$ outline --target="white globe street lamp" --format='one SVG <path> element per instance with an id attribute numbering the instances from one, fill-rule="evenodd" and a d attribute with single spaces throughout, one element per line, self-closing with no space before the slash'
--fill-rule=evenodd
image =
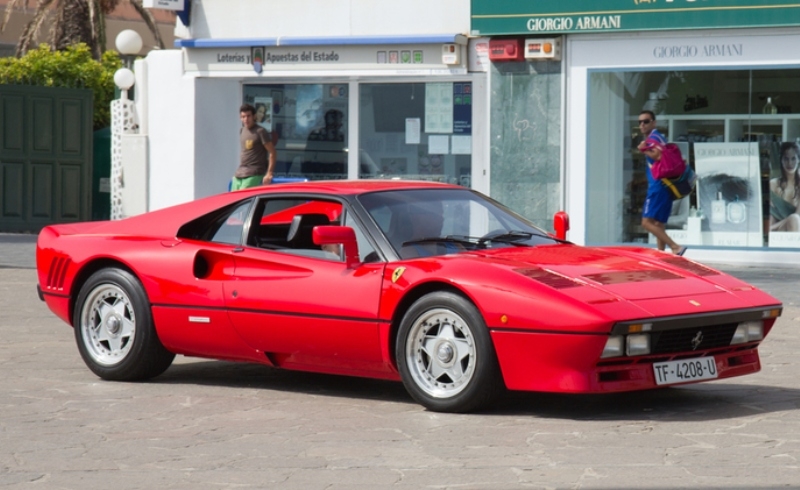
<path id="1" fill-rule="evenodd" d="M 135 81 L 135 76 L 132 70 L 125 68 L 120 68 L 115 72 L 114 77 L 114 82 L 117 87 L 121 90 L 121 96 L 123 99 L 127 99 L 127 91 L 134 85 Z"/>
<path id="2" fill-rule="evenodd" d="M 120 53 L 130 55 L 138 54 L 142 50 L 143 42 L 141 36 L 135 30 L 129 29 L 120 31 L 115 40 L 116 47 Z"/>
<path id="3" fill-rule="evenodd" d="M 114 73 L 114 83 L 120 90 L 120 98 L 111 102 L 112 161 L 111 166 L 111 219 L 121 219 L 139 208 L 135 205 L 145 201 L 140 198 L 135 185 L 126 190 L 123 175 L 127 169 L 129 181 L 139 181 L 134 177 L 139 175 L 144 166 L 140 166 L 132 154 L 123 155 L 123 137 L 129 137 L 137 132 L 137 127 L 133 101 L 128 99 L 128 90 L 135 84 L 135 76 L 132 69 L 134 57 L 140 53 L 143 44 L 141 36 L 135 31 L 128 29 L 120 32 L 117 36 L 115 42 L 118 51 L 123 59 L 125 66 Z"/>
<path id="4" fill-rule="evenodd" d="M 126 66 L 130 68 L 131 62 L 134 56 L 139 54 L 143 46 L 143 42 L 139 33 L 131 29 L 127 29 L 120 32 L 115 39 L 115 44 L 118 51 L 122 56 L 125 61 Z"/>

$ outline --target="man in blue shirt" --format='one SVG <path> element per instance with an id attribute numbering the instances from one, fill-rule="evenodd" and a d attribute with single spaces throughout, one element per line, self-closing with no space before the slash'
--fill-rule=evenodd
<path id="1" fill-rule="evenodd" d="M 644 138 L 638 149 L 645 154 L 647 162 L 646 172 L 648 180 L 648 189 L 643 211 L 642 225 L 645 229 L 656 237 L 658 250 L 665 250 L 668 245 L 672 252 L 678 255 L 683 255 L 687 248 L 678 244 L 665 232 L 665 227 L 671 213 L 673 199 L 668 190 L 661 181 L 653 177 L 650 169 L 652 164 L 660 158 L 660 151 L 656 148 L 646 150 L 646 139 L 655 140 L 663 147 L 666 143 L 666 138 L 656 129 L 656 115 L 651 111 L 645 110 L 640 113 L 638 120 L 639 127 Z"/>

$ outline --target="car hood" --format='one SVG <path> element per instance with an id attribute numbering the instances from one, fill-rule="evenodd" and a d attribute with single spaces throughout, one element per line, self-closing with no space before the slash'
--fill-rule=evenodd
<path id="1" fill-rule="evenodd" d="M 589 291 L 577 292 L 584 287 L 588 287 L 596 293 L 602 291 L 619 299 L 637 301 L 658 298 L 693 296 L 720 292 L 725 289 L 714 278 L 723 277 L 723 273 L 683 258 L 650 249 L 619 247 L 584 247 L 565 244 L 559 245 L 499 249 L 479 253 L 481 260 L 495 261 L 542 284 L 561 291 L 568 296 L 586 296 Z M 735 286 L 746 284 L 731 278 Z"/>

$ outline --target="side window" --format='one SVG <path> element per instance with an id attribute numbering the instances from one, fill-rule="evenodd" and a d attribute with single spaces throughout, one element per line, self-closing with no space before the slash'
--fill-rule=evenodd
<path id="1" fill-rule="evenodd" d="M 247 200 L 200 217 L 182 226 L 178 232 L 178 237 L 206 241 L 236 245 L 241 243 L 243 231 L 252 202 L 252 200 Z"/>
<path id="2" fill-rule="evenodd" d="M 365 234 L 361 227 L 352 216 L 352 213 L 346 213 L 343 225 L 353 228 L 359 248 L 359 257 L 361 262 L 376 262 L 380 260 L 379 256 Z"/>
<path id="3" fill-rule="evenodd" d="M 273 199 L 262 199 L 257 203 L 247 242 L 249 246 L 287 253 L 331 260 L 341 260 L 337 247 L 316 245 L 313 241 L 313 229 L 318 226 L 335 224 L 340 218 L 343 206 L 339 202 L 316 199 L 296 198 L 275 198 Z"/>

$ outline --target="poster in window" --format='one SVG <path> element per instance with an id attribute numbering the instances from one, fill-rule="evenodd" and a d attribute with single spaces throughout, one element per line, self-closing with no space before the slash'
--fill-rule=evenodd
<path id="1" fill-rule="evenodd" d="M 759 247 L 763 246 L 760 163 L 757 144 L 749 143 L 694 143 L 696 172 L 698 176 L 697 193 L 698 208 L 703 216 L 702 226 L 704 236 L 703 243 L 708 245 Z"/>
<path id="2" fill-rule="evenodd" d="M 769 161 L 767 166 L 772 168 L 769 184 L 769 247 L 800 248 L 800 145 L 794 141 L 769 144 L 771 152 L 776 157 Z"/>
<path id="3" fill-rule="evenodd" d="M 258 96 L 254 98 L 255 116 L 256 123 L 268 131 L 272 131 L 273 101 L 272 97 L 264 97 Z"/>
<path id="4" fill-rule="evenodd" d="M 442 82 L 440 83 L 427 83 L 425 87 L 425 133 L 444 133 L 448 134 L 453 133 L 453 82 Z"/>

